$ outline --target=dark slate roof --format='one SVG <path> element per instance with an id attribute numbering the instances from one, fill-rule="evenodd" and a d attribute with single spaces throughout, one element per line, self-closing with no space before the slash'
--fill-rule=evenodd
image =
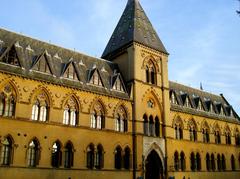
<path id="1" fill-rule="evenodd" d="M 119 21 L 117 26 L 114 31 L 102 55 L 102 58 L 109 59 L 110 59 L 113 54 L 117 51 L 122 49 L 130 44 L 134 42 L 137 42 L 143 45 L 147 46 L 163 53 L 168 54 L 168 53 L 164 46 L 159 37 L 145 13 L 139 2 L 139 0 L 128 0 L 127 6 L 126 7 Z"/>
<path id="2" fill-rule="evenodd" d="M 12 32 L 5 30 L 0 28 L 0 71 L 2 72 L 19 75 L 28 78 L 61 85 L 98 93 L 105 95 L 116 97 L 124 99 L 129 99 L 129 94 L 120 92 L 112 90 L 111 80 L 114 75 L 119 72 L 118 65 L 112 62 L 101 59 L 88 56 L 77 52 L 44 42 Z M 12 47 L 16 49 L 17 54 L 20 63 L 20 67 L 11 65 L 3 62 L 2 59 L 9 49 L 13 48 Z M 98 69 L 100 75 L 103 83 L 103 87 L 99 87 L 94 85 L 88 84 L 88 79 L 89 71 L 94 69 Z M 34 66 L 43 55 L 49 65 L 52 74 L 49 74 L 36 71 L 32 69 Z M 63 78 L 63 75 L 66 69 L 72 62 L 78 76 L 80 81 Z"/>
<path id="3" fill-rule="evenodd" d="M 212 94 L 208 92 L 189 87 L 178 83 L 172 82 L 170 81 L 169 86 L 170 84 L 170 100 L 171 98 L 172 93 L 174 93 L 177 101 L 177 104 L 175 104 L 171 103 L 171 110 L 187 113 L 192 114 L 203 116 L 207 117 L 214 118 L 221 120 L 225 120 L 233 122 L 240 122 L 240 119 L 238 115 L 222 94 L 218 95 Z M 188 97 L 191 107 L 185 107 L 184 105 L 186 97 Z M 202 102 L 203 110 L 198 110 L 198 102 L 200 101 Z M 221 106 L 223 110 L 223 115 L 220 114 L 220 110 Z M 212 111 L 210 111 L 210 105 L 212 105 Z"/>

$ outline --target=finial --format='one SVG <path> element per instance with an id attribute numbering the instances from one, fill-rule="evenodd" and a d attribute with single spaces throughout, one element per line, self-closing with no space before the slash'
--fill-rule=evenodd
<path id="1" fill-rule="evenodd" d="M 202 81 L 200 84 L 200 90 L 202 90 L 203 91 Z"/>

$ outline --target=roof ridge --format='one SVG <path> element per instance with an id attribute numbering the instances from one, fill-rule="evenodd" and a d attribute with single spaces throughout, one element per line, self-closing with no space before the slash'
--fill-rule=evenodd
<path id="1" fill-rule="evenodd" d="M 217 95 L 219 94 L 214 94 L 214 93 L 203 90 L 200 90 L 200 89 L 189 86 L 186 85 L 186 84 L 175 82 L 169 80 L 169 84 L 170 83 L 183 86 L 183 87 L 191 89 L 197 91 L 201 93 L 203 93 L 211 95 L 218 97 L 222 97 L 221 94 Z"/>
<path id="2" fill-rule="evenodd" d="M 54 44 L 50 42 L 45 41 L 37 38 L 38 37 L 32 37 L 28 35 L 19 33 L 2 27 L 0 27 L 0 30 L 7 31 L 5 32 L 11 33 L 15 35 L 20 36 L 24 38 L 28 38 L 34 41 L 39 41 L 37 42 L 43 43 L 47 45 L 53 46 L 54 47 L 59 48 L 63 50 L 65 50 L 78 54 L 83 55 L 87 57 L 93 58 L 97 60 L 105 61 L 105 62 L 114 64 L 116 63 L 103 59 L 104 58 L 94 57 L 79 51 L 75 51 L 69 48 L 66 48 L 62 46 L 55 44 Z"/>

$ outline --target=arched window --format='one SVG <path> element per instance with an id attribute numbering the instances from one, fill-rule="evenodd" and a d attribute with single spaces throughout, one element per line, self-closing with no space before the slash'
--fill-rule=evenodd
<path id="1" fill-rule="evenodd" d="M 115 131 L 122 132 L 127 132 L 128 130 L 128 121 L 126 117 L 127 116 L 126 112 L 123 107 L 119 107 L 117 111 L 117 113 L 115 119 Z"/>
<path id="2" fill-rule="evenodd" d="M 124 161 L 124 168 L 126 169 L 130 169 L 130 151 L 129 147 L 126 147 L 124 151 L 123 159 Z"/>
<path id="3" fill-rule="evenodd" d="M 72 98 L 70 98 L 66 103 L 64 108 L 63 119 L 63 124 L 68 125 L 75 126 L 77 125 L 78 111 L 78 107 L 76 101 Z"/>
<path id="4" fill-rule="evenodd" d="M 222 153 L 222 160 L 221 158 L 222 164 L 222 168 L 224 172 L 226 169 L 226 160 L 224 155 Z"/>
<path id="5" fill-rule="evenodd" d="M 240 146 L 240 135 L 238 130 L 237 129 L 235 136 L 235 142 L 236 146 Z"/>
<path id="6" fill-rule="evenodd" d="M 92 144 L 90 144 L 87 149 L 87 168 L 92 169 L 94 168 L 94 145 Z"/>
<path id="7" fill-rule="evenodd" d="M 155 127 L 154 122 L 152 114 L 149 118 L 149 130 L 150 136 L 155 136 Z"/>
<path id="8" fill-rule="evenodd" d="M 174 165 L 175 171 L 178 171 L 179 169 L 179 155 L 177 151 L 174 153 Z"/>
<path id="9" fill-rule="evenodd" d="M 61 146 L 60 142 L 57 141 L 53 144 L 52 149 L 52 167 L 58 168 L 59 167 L 62 165 L 62 155 Z"/>
<path id="10" fill-rule="evenodd" d="M 99 129 L 104 129 L 105 127 L 105 120 L 104 111 L 102 106 L 99 102 L 95 104 L 93 108 L 93 111 L 91 115 L 91 123 L 90 127 L 92 128 Z"/>
<path id="11" fill-rule="evenodd" d="M 152 61 L 150 59 L 148 63 L 145 67 L 146 78 L 146 82 L 152 84 L 156 85 L 157 83 L 157 79 L 156 70 L 154 65 Z"/>
<path id="12" fill-rule="evenodd" d="M 190 121 L 189 122 L 189 130 L 190 140 L 193 141 L 197 141 L 197 129 L 195 124 L 193 120 L 192 120 Z"/>
<path id="13" fill-rule="evenodd" d="M 40 146 L 38 141 L 36 140 L 38 139 L 35 139 L 31 141 L 28 146 L 27 158 L 27 162 L 28 166 L 32 167 L 36 167 L 39 163 L 40 150 Z"/>
<path id="14" fill-rule="evenodd" d="M 48 108 L 49 110 L 48 104 L 46 99 L 47 99 L 45 94 L 41 93 L 42 94 L 39 94 L 35 100 L 34 104 L 32 108 L 32 114 L 31 119 L 35 121 L 40 121 L 44 122 L 47 121 L 49 111 Z"/>
<path id="15" fill-rule="evenodd" d="M 12 87 L 10 85 L 6 85 L 3 89 L 2 93 L 1 91 L 0 94 L 0 116 L 9 117 L 13 117 L 15 114 L 16 98 L 16 94 Z"/>
<path id="16" fill-rule="evenodd" d="M 217 144 L 221 144 L 221 135 L 219 130 L 217 130 L 214 132 L 215 138 L 215 143 Z"/>
<path id="17" fill-rule="evenodd" d="M 194 171 L 196 170 L 196 163 L 195 158 L 195 154 L 192 152 L 190 156 L 190 158 L 191 170 Z"/>
<path id="18" fill-rule="evenodd" d="M 185 171 L 186 167 L 185 155 L 184 152 L 181 152 L 180 157 L 180 167 L 181 171 Z"/>
<path id="19" fill-rule="evenodd" d="M 206 157 L 206 167 L 207 171 L 210 171 L 211 167 L 211 163 L 210 156 L 207 152 Z"/>
<path id="20" fill-rule="evenodd" d="M 235 163 L 235 158 L 232 154 L 231 159 L 231 167 L 232 171 L 235 171 L 236 170 Z"/>
<path id="21" fill-rule="evenodd" d="M 215 171 L 216 169 L 215 161 L 215 157 L 214 154 L 211 154 L 211 165 L 212 171 Z"/>
<path id="22" fill-rule="evenodd" d="M 199 172 L 201 169 L 201 157 L 199 153 L 197 153 L 196 156 L 196 168 Z"/>
<path id="23" fill-rule="evenodd" d="M 218 171 L 221 171 L 222 170 L 222 166 L 221 157 L 219 153 L 217 156 L 217 167 Z"/>
<path id="24" fill-rule="evenodd" d="M 95 168 L 98 169 L 102 169 L 104 166 L 104 152 L 103 148 L 101 144 L 100 143 L 97 147 L 97 149 L 95 159 Z"/>
<path id="25" fill-rule="evenodd" d="M 1 150 L 1 159 L 0 157 L 1 161 L 0 159 L 2 165 L 10 165 L 12 160 L 13 152 L 13 142 L 11 138 L 12 137 L 8 137 L 4 138 L 4 139 L 2 143 Z"/>
<path id="26" fill-rule="evenodd" d="M 143 125 L 144 132 L 144 135 L 149 135 L 149 127 L 148 118 L 146 114 L 145 113 L 143 117 L 144 123 L 143 122 L 144 127 Z"/>
<path id="27" fill-rule="evenodd" d="M 175 138 L 178 139 L 183 139 L 183 127 L 182 122 L 180 118 L 179 118 L 175 121 L 174 125 L 175 133 Z"/>
<path id="28" fill-rule="evenodd" d="M 205 122 L 202 128 L 203 142 L 205 143 L 209 143 L 210 141 L 209 132 L 210 134 L 210 129 L 207 123 Z"/>
<path id="29" fill-rule="evenodd" d="M 149 83 L 150 82 L 149 69 L 147 65 L 146 70 L 146 82 Z"/>
<path id="30" fill-rule="evenodd" d="M 122 165 L 122 150 L 120 146 L 119 146 L 115 149 L 114 154 L 115 152 L 115 169 L 121 169 L 122 167 L 121 163 Z"/>
<path id="31" fill-rule="evenodd" d="M 160 137 L 160 123 L 158 117 L 155 117 L 155 133 L 157 137 Z"/>
<path id="32" fill-rule="evenodd" d="M 73 165 L 74 157 L 73 146 L 71 142 L 68 142 L 65 147 L 64 149 L 65 155 L 64 167 L 67 168 L 71 168 Z"/>
<path id="33" fill-rule="evenodd" d="M 231 133 L 229 129 L 226 129 L 225 134 L 226 144 L 231 145 Z"/>

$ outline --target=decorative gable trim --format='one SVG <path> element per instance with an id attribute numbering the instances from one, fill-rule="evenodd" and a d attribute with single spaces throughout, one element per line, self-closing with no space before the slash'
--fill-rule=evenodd
<path id="1" fill-rule="evenodd" d="M 17 49 L 16 44 L 17 43 L 13 43 L 12 45 L 7 47 L 6 49 L 0 57 L 0 61 L 4 63 L 19 67 L 23 67 L 22 66 L 20 58 L 20 54 Z"/>

